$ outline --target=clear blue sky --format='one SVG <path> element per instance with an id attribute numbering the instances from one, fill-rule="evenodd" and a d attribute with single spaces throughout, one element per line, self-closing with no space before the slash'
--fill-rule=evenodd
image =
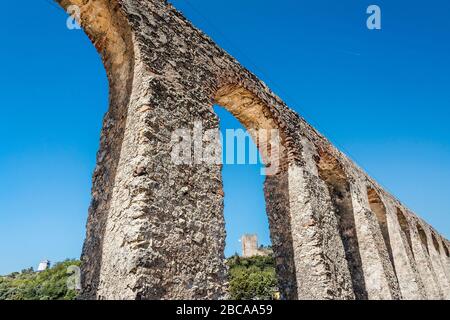
<path id="1" fill-rule="evenodd" d="M 294 109 L 302 115 L 391 192 L 448 238 L 450 234 L 450 27 L 450 4 L 448 0 L 409 1 L 319 0 L 311 1 L 289 0 L 266 1 L 258 0 L 175 0 L 174 4 L 190 19 L 224 48 L 260 77 Z M 36 267 L 39 261 L 46 258 L 55 261 L 80 255 L 90 197 L 91 176 L 94 166 L 102 117 L 107 108 L 107 80 L 99 57 L 83 32 L 66 30 L 64 12 L 47 0 L 5 1 L 0 12 L 0 137 L 0 275 L 31 266 Z M 225 166 L 224 171 L 228 240 L 227 255 L 239 250 L 238 237 L 245 232 L 258 233 L 263 243 L 268 243 L 267 220 L 265 216 L 262 183 L 258 166 Z M 365 27 L 366 9 L 369 4 L 378 4 L 382 10 L 382 31 L 370 31 Z M 232 128 L 240 124 L 221 110 L 222 128 Z"/>

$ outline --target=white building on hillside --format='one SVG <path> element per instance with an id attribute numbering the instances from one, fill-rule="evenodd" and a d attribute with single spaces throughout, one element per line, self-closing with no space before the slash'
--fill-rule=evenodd
<path id="1" fill-rule="evenodd" d="M 50 263 L 51 264 L 49 260 L 45 260 L 41 262 L 38 267 L 37 271 L 40 272 L 46 270 L 50 267 Z"/>

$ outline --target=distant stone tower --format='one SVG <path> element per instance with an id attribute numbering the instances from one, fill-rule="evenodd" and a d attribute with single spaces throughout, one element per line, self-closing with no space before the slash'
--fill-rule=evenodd
<path id="1" fill-rule="evenodd" d="M 255 256 L 264 256 L 268 254 L 265 251 L 260 249 L 258 245 L 258 240 L 257 235 L 250 235 L 246 234 L 248 235 L 243 235 L 241 239 L 242 249 L 242 257 L 247 258 Z"/>

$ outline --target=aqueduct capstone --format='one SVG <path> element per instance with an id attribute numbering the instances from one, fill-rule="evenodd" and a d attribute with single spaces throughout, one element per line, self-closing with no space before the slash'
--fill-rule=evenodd
<path id="1" fill-rule="evenodd" d="M 92 198 L 82 259 L 82 299 L 221 299 L 227 296 L 227 278 L 224 257 L 225 233 L 223 211 L 223 196 L 220 165 L 175 165 L 171 159 L 171 132 L 179 128 L 192 128 L 195 121 L 201 120 L 206 129 L 218 129 L 218 119 L 212 108 L 216 103 L 226 108 L 248 129 L 277 129 L 280 133 L 282 149 L 277 173 L 267 177 L 265 184 L 266 203 L 281 293 L 287 299 L 450 299 L 450 243 L 383 189 L 296 113 L 289 108 L 257 78 L 216 45 L 164 0 L 59 0 L 63 8 L 76 4 L 81 9 L 81 24 L 102 57 L 110 83 L 110 108 L 105 116 L 93 182 Z"/>

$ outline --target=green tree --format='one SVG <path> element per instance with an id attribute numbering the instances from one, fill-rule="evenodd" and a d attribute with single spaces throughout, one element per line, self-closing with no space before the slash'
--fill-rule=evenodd
<path id="1" fill-rule="evenodd" d="M 277 286 L 277 282 L 274 264 L 274 260 L 272 256 L 262 256 L 247 258 L 243 258 L 236 255 L 228 259 L 227 263 L 229 268 L 229 288 L 231 298 L 235 300 L 268 300 L 273 299 L 275 293 L 278 291 Z"/>

